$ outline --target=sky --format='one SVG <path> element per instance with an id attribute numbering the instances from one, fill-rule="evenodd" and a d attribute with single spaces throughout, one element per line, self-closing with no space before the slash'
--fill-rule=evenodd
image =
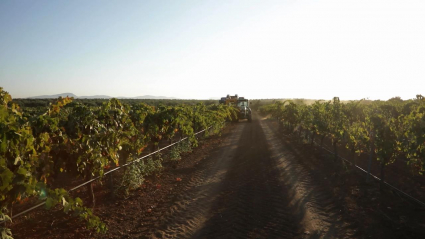
<path id="1" fill-rule="evenodd" d="M 283 98 L 328 99 L 338 95 L 343 100 L 352 100 L 365 98 L 386 100 L 396 96 L 406 99 L 415 98 L 416 94 L 425 95 L 425 1 L 359 0 L 281 0 L 277 1 L 257 0 L 213 0 L 209 1 L 191 0 L 122 1 L 86 0 L 63 1 L 59 0 L 0 0 L 0 85 L 15 98 L 64 93 L 73 93 L 79 96 L 96 95 L 122 96 L 131 97 L 145 95 L 167 96 L 188 99 L 202 99 L 215 98 L 236 94 L 250 99 Z"/>

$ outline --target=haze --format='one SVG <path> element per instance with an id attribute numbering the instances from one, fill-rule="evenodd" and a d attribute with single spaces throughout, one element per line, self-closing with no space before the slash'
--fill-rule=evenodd
<path id="1" fill-rule="evenodd" d="M 414 98 L 416 94 L 425 94 L 425 1 L 353 0 L 317 1 L 198 1 L 34 1 L 11 1 L 1 0 L 0 5 L 0 86 L 17 98 L 71 92 L 77 95 L 99 95 L 122 96 L 157 95 L 181 98 L 200 99 L 236 94 L 250 98 L 293 98 L 326 99 L 338 96 L 343 100 L 367 98 L 384 100 L 397 96 L 407 99 Z"/>

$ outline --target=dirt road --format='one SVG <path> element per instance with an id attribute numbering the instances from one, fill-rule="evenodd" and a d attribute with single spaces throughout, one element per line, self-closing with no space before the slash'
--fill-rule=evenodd
<path id="1" fill-rule="evenodd" d="M 264 120 L 255 115 L 252 123 L 244 122 L 238 123 L 234 130 L 221 146 L 215 149 L 201 164 L 196 172 L 191 176 L 190 181 L 175 201 L 173 206 L 159 219 L 157 224 L 148 238 L 349 238 L 352 233 L 348 225 L 341 220 L 338 209 L 333 206 L 332 198 L 326 191 L 295 158 L 292 151 L 285 147 L 275 134 L 275 130 Z"/>

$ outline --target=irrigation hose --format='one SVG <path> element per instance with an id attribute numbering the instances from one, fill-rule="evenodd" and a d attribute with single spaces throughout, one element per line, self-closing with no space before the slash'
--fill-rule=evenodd
<path id="1" fill-rule="evenodd" d="M 417 199 L 403 191 L 392 185 L 384 181 L 383 182 L 383 184 L 387 186 L 391 189 L 399 193 L 422 206 L 425 207 L 425 203 Z M 379 177 L 376 176 L 371 173 L 367 172 L 368 171 L 362 168 L 357 165 L 354 165 L 355 167 L 356 168 L 365 173 L 369 175 L 373 178 L 378 181 L 382 181 Z M 325 150 L 332 154 L 334 154 L 333 152 L 326 148 L 313 141 L 314 143 L 315 144 Z M 338 155 L 338 157 L 351 165 L 352 165 L 354 164 L 353 163 L 346 159 Z M 283 134 L 285 137 L 289 137 L 289 135 Z"/>
<path id="2" fill-rule="evenodd" d="M 144 156 L 122 165 L 108 171 L 103 174 L 103 176 L 98 176 L 83 183 L 67 191 L 69 192 L 73 191 L 86 185 L 93 182 L 94 181 L 99 179 L 105 175 L 109 174 L 122 168 L 123 168 L 140 161 L 141 160 L 155 154 L 168 148 L 185 140 L 189 138 L 190 137 L 185 137 L 176 142 L 171 144 L 156 151 L 150 153 Z M 12 216 L 11 219 L 14 219 L 35 209 L 46 204 L 45 198 L 44 201 L 32 207 Z M 213 127 L 214 126 L 211 126 L 194 134 L 193 136 L 195 136 Z M 0 224 L 4 224 L 5 222 L 6 221 L 2 221 Z"/>

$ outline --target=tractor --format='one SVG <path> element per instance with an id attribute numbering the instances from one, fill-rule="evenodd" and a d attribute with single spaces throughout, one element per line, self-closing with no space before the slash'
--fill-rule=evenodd
<path id="1" fill-rule="evenodd" d="M 222 104 L 229 105 L 233 106 L 237 108 L 237 118 L 233 118 L 232 121 L 238 122 L 241 119 L 247 119 L 249 123 L 250 122 L 252 121 L 252 113 L 250 108 L 249 107 L 249 100 L 244 98 L 245 97 L 240 97 L 239 98 L 237 94 L 234 96 L 227 95 L 227 97 L 222 97 L 219 102 Z"/>

